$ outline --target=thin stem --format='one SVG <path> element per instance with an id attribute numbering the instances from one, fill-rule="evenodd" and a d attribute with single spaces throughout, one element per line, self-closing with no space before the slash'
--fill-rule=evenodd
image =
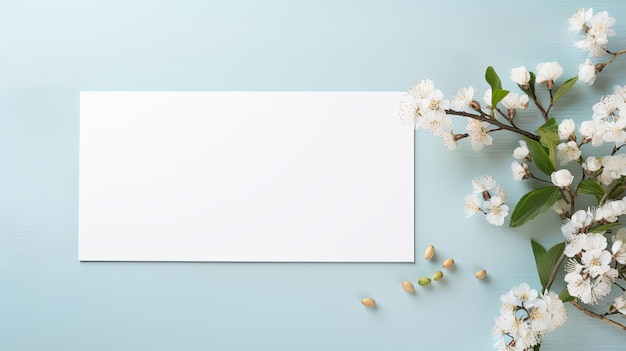
<path id="1" fill-rule="evenodd" d="M 614 155 L 618 152 L 623 145 L 622 145 L 618 147 L 617 146 L 613 148 L 611 155 L 613 156 Z"/>
<path id="2" fill-rule="evenodd" d="M 561 255 L 555 263 L 545 289 L 549 290 L 553 283 L 555 279 L 559 269 L 566 256 L 563 252 Z"/>
<path id="3" fill-rule="evenodd" d="M 445 112 L 450 115 L 462 116 L 474 119 L 492 124 L 502 129 L 510 131 L 536 141 L 539 141 L 539 136 L 529 132 L 516 127 L 505 124 L 494 118 L 486 117 L 484 116 L 489 116 L 481 112 L 481 114 L 477 115 L 462 111 L 446 110 Z"/>
<path id="4" fill-rule="evenodd" d="M 588 316 L 601 320 L 610 324 L 611 325 L 623 330 L 626 331 L 626 326 L 619 323 L 594 312 L 587 309 L 576 302 L 571 300 L 571 304 L 579 310 Z"/>
<path id="5" fill-rule="evenodd" d="M 544 118 L 547 121 L 549 118 L 549 113 L 551 109 L 554 105 L 553 90 L 554 89 L 549 89 L 550 101 L 549 105 L 545 113 Z"/>
<path id="6" fill-rule="evenodd" d="M 533 101 L 542 114 L 544 118 L 545 123 L 546 122 L 549 120 L 548 115 L 546 111 L 538 98 L 529 88 L 528 90 L 528 94 L 529 92 L 531 96 L 533 100 Z"/>
<path id="7" fill-rule="evenodd" d="M 551 181 L 548 181 L 537 177 L 531 174 L 531 178 L 548 184 L 553 185 Z"/>
<path id="8" fill-rule="evenodd" d="M 605 63 L 605 66 L 610 64 L 619 56 L 626 53 L 626 50 L 622 50 L 618 52 L 614 53 L 607 50 L 608 53 L 612 55 L 613 55 L 613 57 Z"/>

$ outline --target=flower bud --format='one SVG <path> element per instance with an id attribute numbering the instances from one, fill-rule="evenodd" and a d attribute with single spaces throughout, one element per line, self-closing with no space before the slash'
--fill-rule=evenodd
<path id="1" fill-rule="evenodd" d="M 526 68 L 526 67 L 522 65 L 522 66 L 512 69 L 510 79 L 519 85 L 525 88 L 528 88 L 530 79 L 530 74 Z"/>
<path id="2" fill-rule="evenodd" d="M 481 110 L 481 106 L 480 103 L 474 100 L 472 100 L 469 105 L 473 110 L 479 111 Z"/>
<path id="3" fill-rule="evenodd" d="M 561 188 L 569 188 L 573 181 L 574 177 L 570 172 L 570 171 L 566 169 L 562 169 L 555 172 L 552 172 L 551 176 L 551 180 L 553 184 Z"/>

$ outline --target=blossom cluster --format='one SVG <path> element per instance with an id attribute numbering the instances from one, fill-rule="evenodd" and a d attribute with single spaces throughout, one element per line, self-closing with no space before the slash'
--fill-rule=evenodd
<path id="1" fill-rule="evenodd" d="M 509 207 L 505 203 L 507 200 L 507 192 L 489 175 L 482 175 L 472 181 L 473 189 L 472 193 L 465 196 L 465 211 L 468 218 L 477 213 L 481 213 L 485 214 L 486 220 L 491 224 L 498 226 L 503 225 L 505 217 L 508 215 Z"/>
<path id="2" fill-rule="evenodd" d="M 492 331 L 493 335 L 496 340 L 494 347 L 502 351 L 525 351 L 531 349 L 540 342 L 547 332 L 558 328 L 564 324 L 567 318 L 567 311 L 563 303 L 555 292 L 547 291 L 541 296 L 525 282 L 517 287 L 512 288 L 508 293 L 501 296 L 502 304 L 500 310 L 500 315 L 496 319 Z"/>
<path id="3" fill-rule="evenodd" d="M 451 132 L 452 120 L 446 113 L 446 109 L 450 108 L 450 101 L 445 99 L 441 90 L 435 89 L 433 81 L 428 79 L 424 79 L 412 85 L 400 103 L 400 118 L 406 124 L 410 124 L 416 129 L 429 129 L 435 136 L 443 136 Z"/>
<path id="4" fill-rule="evenodd" d="M 615 19 L 609 16 L 605 10 L 594 15 L 592 8 L 587 9 L 581 8 L 571 16 L 569 20 L 569 31 L 584 32 L 584 38 L 574 44 L 584 51 L 589 53 L 590 57 L 600 57 L 605 55 L 611 53 L 608 49 L 609 36 L 613 36 L 617 33 L 611 28 L 615 23 Z M 594 83 L 597 75 L 606 65 L 603 63 L 594 64 L 588 57 L 585 62 L 579 66 L 579 71 L 578 78 L 582 81 L 590 85 Z"/>
<path id="5" fill-rule="evenodd" d="M 571 16 L 569 20 L 569 30 L 578 32 L 583 31 L 585 35 L 585 38 L 575 43 L 576 46 L 589 53 L 589 56 L 599 57 L 607 54 L 608 37 L 616 34 L 614 30 L 609 28 L 615 24 L 615 19 L 609 16 L 607 12 L 603 11 L 593 15 L 593 8 L 586 9 L 581 8 Z"/>
<path id="6" fill-rule="evenodd" d="M 618 148 L 626 143 L 626 86 L 615 86 L 613 94 L 603 96 L 599 102 L 593 105 L 593 114 L 591 120 L 582 122 L 579 129 L 584 138 L 583 142 L 591 142 L 593 146 L 597 146 L 601 145 L 605 142 L 614 144 Z"/>
<path id="7" fill-rule="evenodd" d="M 564 253 L 569 259 L 566 265 L 566 271 L 565 280 L 569 294 L 586 304 L 596 304 L 611 292 L 612 287 L 619 275 L 618 266 L 626 264 L 626 230 L 622 229 L 612 236 L 612 247 L 608 249 L 608 241 L 604 231 L 594 232 L 594 228 L 604 224 L 617 222 L 619 216 L 626 214 L 626 203 L 623 199 L 608 202 L 597 208 L 590 208 L 586 210 L 578 210 L 562 225 L 561 230 L 566 240 Z M 619 305 L 619 301 L 615 301 L 615 305 Z"/>

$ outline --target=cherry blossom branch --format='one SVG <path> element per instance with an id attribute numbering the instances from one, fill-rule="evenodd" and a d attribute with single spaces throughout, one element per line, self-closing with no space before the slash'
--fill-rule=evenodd
<path id="1" fill-rule="evenodd" d="M 626 331 L 626 326 L 621 324 L 602 315 L 589 310 L 579 304 L 575 301 L 571 301 L 571 304 L 586 315 L 603 321 L 622 330 Z"/>
<path id="2" fill-rule="evenodd" d="M 486 117 L 487 115 L 482 114 L 478 115 L 462 111 L 449 110 L 445 110 L 446 114 L 460 116 L 474 119 L 492 124 L 502 129 L 510 131 L 536 141 L 539 141 L 539 136 L 519 128 L 505 124 L 494 118 Z"/>

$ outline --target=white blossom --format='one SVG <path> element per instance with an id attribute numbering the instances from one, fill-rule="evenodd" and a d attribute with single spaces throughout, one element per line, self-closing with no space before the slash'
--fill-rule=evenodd
<path id="1" fill-rule="evenodd" d="M 486 191 L 487 191 L 491 190 L 495 188 L 497 184 L 493 176 L 484 174 L 472 180 L 473 193 L 476 194 L 480 194 Z"/>
<path id="2" fill-rule="evenodd" d="M 567 311 L 564 304 L 560 299 L 557 294 L 551 291 L 546 291 L 542 297 L 546 304 L 547 310 L 550 316 L 550 321 L 551 323 L 547 329 L 551 330 L 559 328 L 566 322 L 567 316 Z"/>
<path id="3" fill-rule="evenodd" d="M 559 187 L 564 188 L 569 187 L 572 183 L 574 178 L 570 171 L 566 169 L 562 169 L 551 173 L 551 180 L 553 184 Z"/>
<path id="4" fill-rule="evenodd" d="M 585 27 L 590 20 L 593 14 L 593 8 L 589 8 L 588 11 L 581 7 L 569 18 L 569 25 L 568 30 L 573 31 L 578 31 L 585 28 Z"/>
<path id="5" fill-rule="evenodd" d="M 501 296 L 501 300 L 512 305 L 521 307 L 525 305 L 531 304 L 538 297 L 538 293 L 536 289 L 531 289 L 527 283 L 523 283 L 517 287 L 512 288 L 507 294 Z"/>
<path id="6" fill-rule="evenodd" d="M 480 205 L 480 201 L 477 195 L 475 194 L 469 194 L 465 196 L 465 201 L 464 210 L 466 214 L 466 218 L 470 217 L 475 214 L 482 211 Z"/>
<path id="7" fill-rule="evenodd" d="M 566 143 L 561 143 L 557 145 L 557 157 L 561 166 L 565 165 L 572 161 L 577 160 L 581 156 L 581 152 L 577 145 L 575 141 L 570 141 Z"/>
<path id="8" fill-rule="evenodd" d="M 595 120 L 583 121 L 581 124 L 579 130 L 585 139 L 590 139 L 594 147 L 600 146 L 604 141 L 603 137 L 604 131 L 604 123 L 600 120 L 593 119 Z"/>
<path id="9" fill-rule="evenodd" d="M 587 273 L 593 278 L 597 277 L 604 274 L 609 271 L 611 267 L 609 265 L 611 262 L 611 253 L 606 250 L 588 250 L 582 253 L 581 262 L 584 267 L 582 272 Z"/>
<path id="10" fill-rule="evenodd" d="M 621 86 L 617 85 L 615 86 L 614 87 L 614 95 L 615 95 L 622 98 L 623 101 L 626 102 L 626 86 Z"/>
<path id="11" fill-rule="evenodd" d="M 602 136 L 605 142 L 613 142 L 618 148 L 626 143 L 626 116 L 622 117 L 623 112 L 622 114 L 620 110 L 620 117 L 615 118 L 611 121 L 605 121 L 602 126 L 604 127 Z"/>
<path id="12" fill-rule="evenodd" d="M 467 87 L 461 87 L 451 101 L 451 105 L 452 109 L 461 111 L 470 108 L 470 104 L 473 100 L 474 92 L 474 88 L 471 86 Z"/>
<path id="13" fill-rule="evenodd" d="M 421 115 L 424 116 L 430 128 L 434 135 L 440 136 L 451 131 L 451 126 L 452 122 L 450 117 L 446 114 L 445 110 L 449 108 L 450 104 L 449 100 L 444 99 L 444 96 L 441 90 L 434 90 L 429 92 L 425 98 L 417 101 L 417 102 Z"/>
<path id="14" fill-rule="evenodd" d="M 591 86 L 595 81 L 597 74 L 596 68 L 592 61 L 588 57 L 584 63 L 579 65 L 579 71 L 578 76 L 579 80 L 586 83 Z"/>
<path id="15" fill-rule="evenodd" d="M 617 33 L 612 29 L 610 29 L 616 22 L 615 18 L 609 16 L 607 11 L 602 11 L 592 16 L 589 22 L 590 29 L 589 30 L 590 34 L 599 37 L 609 36 L 613 36 Z"/>
<path id="16" fill-rule="evenodd" d="M 524 159 L 528 159 L 530 154 L 526 141 L 522 140 L 519 140 L 519 146 L 513 150 L 513 156 L 514 158 L 519 160 Z"/>
<path id="17" fill-rule="evenodd" d="M 626 243 L 621 240 L 617 240 L 612 243 L 611 251 L 615 260 L 616 261 L 621 264 L 626 264 Z"/>
<path id="18" fill-rule="evenodd" d="M 443 133 L 442 137 L 443 139 L 444 144 L 448 150 L 452 151 L 456 149 L 457 143 L 457 141 L 453 132 L 451 131 L 449 132 Z"/>
<path id="19" fill-rule="evenodd" d="M 558 128 L 558 133 L 560 140 L 564 141 L 565 140 L 569 139 L 571 135 L 573 135 L 576 126 L 573 120 L 571 119 L 564 119 L 559 123 Z"/>
<path id="20" fill-rule="evenodd" d="M 595 157 L 591 156 L 588 156 L 584 163 L 582 163 L 582 168 L 586 171 L 592 173 L 597 171 L 601 169 L 602 165 L 600 160 Z"/>
<path id="21" fill-rule="evenodd" d="M 403 124 L 409 125 L 416 129 L 428 128 L 428 124 L 426 118 L 423 117 L 419 107 L 419 102 L 427 97 L 434 89 L 434 84 L 432 80 L 428 79 L 423 79 L 413 84 L 401 99 L 400 104 L 400 111 L 399 115 Z"/>
<path id="22" fill-rule="evenodd" d="M 536 77 L 536 83 L 542 83 L 547 82 L 549 87 L 551 87 L 551 84 L 563 74 L 563 69 L 558 62 L 554 61 L 553 62 L 539 63 L 536 68 L 537 72 Z"/>
<path id="23" fill-rule="evenodd" d="M 612 307 L 622 315 L 626 315 L 626 292 L 623 293 L 623 294 L 619 296 L 614 299 L 614 302 Z"/>
<path id="24" fill-rule="evenodd" d="M 494 108 L 491 106 L 492 102 L 492 89 L 490 88 L 486 90 L 483 96 L 483 100 L 488 108 Z"/>
<path id="25" fill-rule="evenodd" d="M 515 180 L 521 180 L 526 179 L 530 177 L 527 164 L 521 163 L 517 161 L 513 161 L 511 167 L 512 172 Z"/>
<path id="26" fill-rule="evenodd" d="M 421 99 L 425 99 L 429 93 L 435 90 L 433 81 L 429 79 L 424 79 L 414 83 L 408 90 L 408 94 L 412 96 L 417 100 Z"/>
<path id="27" fill-rule="evenodd" d="M 517 109 L 526 109 L 529 104 L 529 97 L 525 94 L 513 93 L 509 93 L 500 101 L 506 108 L 510 110 Z"/>
<path id="28" fill-rule="evenodd" d="M 624 100 L 619 96 L 614 94 L 610 94 L 612 95 L 603 96 L 600 101 L 592 106 L 593 111 L 594 111 L 592 119 L 605 119 L 609 117 L 614 115 L 619 107 L 624 105 Z"/>
<path id="29" fill-rule="evenodd" d="M 516 83 L 521 86 L 528 86 L 529 84 L 530 78 L 530 74 L 526 67 L 522 65 L 522 66 L 515 68 L 514 67 L 511 71 L 511 75 L 510 79 Z"/>
<path id="30" fill-rule="evenodd" d="M 599 179 L 602 183 L 607 185 L 612 183 L 615 180 L 620 178 L 624 175 L 626 175 L 626 155 L 622 154 L 611 156 L 606 156 L 602 158 L 602 172 Z"/>
<path id="31" fill-rule="evenodd" d="M 469 140 L 471 145 L 475 150 L 479 151 L 483 149 L 485 145 L 491 145 L 494 139 L 488 133 L 490 124 L 489 123 L 473 119 L 469 119 L 466 125 L 466 130 L 468 133 Z"/>
<path id="32" fill-rule="evenodd" d="M 492 196 L 490 199 L 484 202 L 484 207 L 487 212 L 486 216 L 486 220 L 491 224 L 497 226 L 501 226 L 504 222 L 504 218 L 508 215 L 509 207 L 503 203 L 502 199 L 498 196 Z"/>

